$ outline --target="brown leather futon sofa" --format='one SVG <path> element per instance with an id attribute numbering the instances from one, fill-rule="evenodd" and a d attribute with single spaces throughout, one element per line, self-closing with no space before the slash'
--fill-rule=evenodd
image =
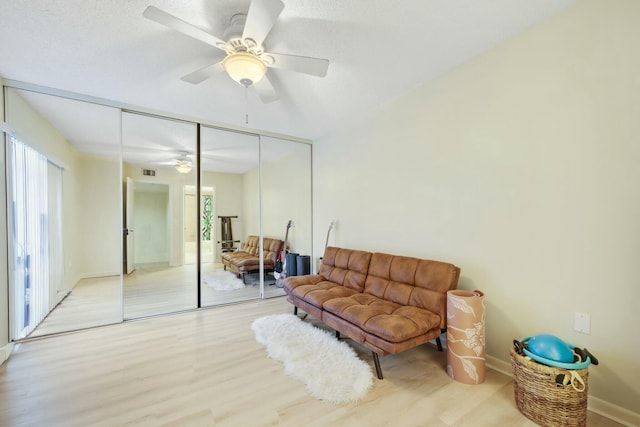
<path id="1" fill-rule="evenodd" d="M 221 257 L 225 269 L 242 276 L 243 282 L 247 273 L 255 272 L 260 270 L 259 243 L 259 236 L 250 235 L 245 242 L 242 243 L 238 251 L 222 253 Z M 274 270 L 278 253 L 282 250 L 283 244 L 282 240 L 270 238 L 263 238 L 263 246 L 264 272 L 270 272 Z"/>
<path id="2" fill-rule="evenodd" d="M 317 318 L 336 331 L 336 336 L 343 334 L 371 350 L 378 378 L 383 378 L 378 355 L 395 354 L 435 339 L 441 352 L 440 335 L 446 331 L 447 319 L 446 315 L 447 291 L 457 288 L 460 269 L 453 264 L 416 258 L 332 247 L 327 247 L 317 275 L 295 276 L 286 278 L 284 288 L 296 314 L 298 308 Z"/>

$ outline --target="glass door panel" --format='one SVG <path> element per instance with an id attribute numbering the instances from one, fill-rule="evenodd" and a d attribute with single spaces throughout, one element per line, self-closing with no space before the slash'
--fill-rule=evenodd
<path id="1" fill-rule="evenodd" d="M 124 232 L 125 262 L 123 281 L 123 296 L 124 318 L 129 319 L 197 308 L 197 204 L 194 200 L 197 174 L 195 156 L 197 136 L 196 124 L 192 123 L 127 112 L 122 112 L 123 189 L 125 234 Z"/>
<path id="2" fill-rule="evenodd" d="M 283 240 L 287 239 L 287 251 L 291 255 L 284 258 L 284 275 L 296 275 L 309 274 L 313 268 L 312 245 L 311 182 L 311 145 L 269 137 L 261 137 L 261 158 L 262 178 L 261 182 L 262 196 L 262 220 L 264 236 Z M 264 293 L 265 297 L 285 295 L 279 280 L 267 280 Z M 287 234 L 289 220 L 291 225 Z"/>
<path id="3" fill-rule="evenodd" d="M 201 131 L 201 182 L 200 201 L 201 223 L 201 278 L 200 282 L 201 306 L 208 306 L 228 303 L 261 297 L 262 277 L 260 273 L 259 252 L 255 249 L 260 234 L 259 207 L 259 138 L 254 135 L 202 126 Z M 242 263 L 238 262 L 238 251 L 249 252 L 254 256 L 254 260 L 246 259 Z"/>
<path id="4" fill-rule="evenodd" d="M 122 321 L 121 290 L 121 256 L 120 113 L 117 109 L 39 93 L 7 88 L 7 121 L 16 134 L 10 143 L 12 156 L 8 159 L 10 171 L 8 182 L 9 203 L 10 231 L 10 265 L 14 265 L 11 282 L 12 340 L 80 329 Z"/>

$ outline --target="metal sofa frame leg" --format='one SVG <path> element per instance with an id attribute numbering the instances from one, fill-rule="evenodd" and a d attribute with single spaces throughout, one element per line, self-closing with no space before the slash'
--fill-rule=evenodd
<path id="1" fill-rule="evenodd" d="M 378 379 L 382 380 L 383 376 L 380 363 L 378 354 L 373 351 L 372 350 L 372 354 L 376 371 L 376 372 Z M 340 340 L 341 336 L 339 331 L 337 329 L 335 332 L 335 336 L 337 340 Z"/>
<path id="2" fill-rule="evenodd" d="M 435 339 L 438 351 L 442 352 L 443 350 L 442 342 L 441 341 L 440 336 L 439 336 Z M 448 330 L 444 329 L 441 329 L 441 334 L 446 332 Z"/>
<path id="3" fill-rule="evenodd" d="M 376 371 L 376 372 L 378 379 L 383 380 L 383 376 L 381 367 L 378 354 L 373 351 L 372 350 L 372 354 Z M 297 316 L 298 312 L 298 307 L 294 305 L 293 314 Z M 336 330 L 335 333 L 336 339 L 340 340 L 341 334 L 340 336 L 340 332 Z M 439 342 L 439 337 L 438 339 L 439 347 L 442 345 Z"/>
<path id="4" fill-rule="evenodd" d="M 383 376 L 380 363 L 378 354 L 373 351 L 372 350 L 372 354 L 376 371 L 376 372 L 378 379 L 382 380 L 383 378 Z"/>

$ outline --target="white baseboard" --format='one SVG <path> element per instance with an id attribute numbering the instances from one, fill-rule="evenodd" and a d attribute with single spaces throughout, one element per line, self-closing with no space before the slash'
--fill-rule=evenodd
<path id="1" fill-rule="evenodd" d="M 635 413 L 626 409 L 596 397 L 589 395 L 587 403 L 588 410 L 608 418 L 612 420 L 627 426 L 640 426 L 640 414 Z M 490 368 L 509 376 L 513 375 L 511 363 L 496 358 L 492 356 L 486 355 L 486 365 Z"/>
<path id="2" fill-rule="evenodd" d="M 0 348 L 0 365 L 2 365 L 5 361 L 9 359 L 9 358 L 12 353 L 14 345 L 13 343 L 7 343 L 7 344 Z"/>
<path id="3" fill-rule="evenodd" d="M 77 280 L 88 279 L 106 277 L 114 276 L 118 276 L 120 275 L 120 271 L 116 271 L 118 272 L 105 272 L 87 273 L 83 273 L 78 275 L 79 279 Z"/>
<path id="4" fill-rule="evenodd" d="M 485 358 L 486 365 L 490 368 L 511 377 L 513 374 L 512 367 L 510 362 L 506 362 L 489 355 L 486 355 Z"/>
<path id="5" fill-rule="evenodd" d="M 640 426 L 640 414 L 638 414 L 593 396 L 589 396 L 587 405 L 589 410 L 617 422 L 630 427 L 635 426 Z"/>

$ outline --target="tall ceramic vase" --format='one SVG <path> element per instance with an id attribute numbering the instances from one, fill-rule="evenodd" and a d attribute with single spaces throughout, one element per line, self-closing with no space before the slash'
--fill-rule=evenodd
<path id="1" fill-rule="evenodd" d="M 480 291 L 453 290 L 447 292 L 447 372 L 453 379 L 466 384 L 481 384 L 485 378 L 485 313 L 484 294 Z"/>

